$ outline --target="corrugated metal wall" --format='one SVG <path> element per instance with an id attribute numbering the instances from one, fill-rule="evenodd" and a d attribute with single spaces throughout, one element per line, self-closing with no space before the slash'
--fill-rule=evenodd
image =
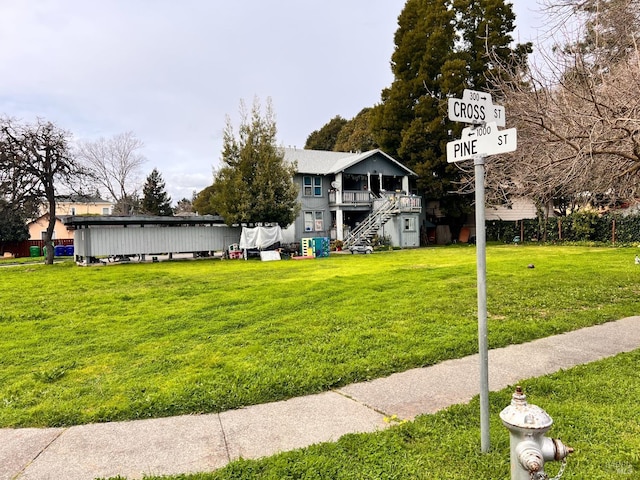
<path id="1" fill-rule="evenodd" d="M 151 226 L 103 227 L 83 228 L 75 231 L 74 239 L 75 255 L 83 257 L 94 257 L 116 255 L 134 255 L 168 253 L 223 251 L 231 244 L 240 242 L 241 227 L 229 227 L 225 225 L 210 225 L 208 226 Z"/>

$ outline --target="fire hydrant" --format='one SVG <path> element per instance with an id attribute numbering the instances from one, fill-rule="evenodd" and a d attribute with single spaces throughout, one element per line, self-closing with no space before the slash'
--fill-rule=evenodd
<path id="1" fill-rule="evenodd" d="M 511 404 L 500 413 L 501 420 L 510 433 L 511 480 L 544 480 L 549 478 L 544 469 L 545 461 L 562 461 L 563 465 L 558 474 L 555 478 L 560 478 L 563 472 L 567 455 L 573 452 L 572 448 L 565 445 L 558 439 L 545 438 L 545 433 L 549 430 L 553 422 L 552 418 L 540 407 L 528 404 L 520 386 L 518 386 L 512 397 Z"/>

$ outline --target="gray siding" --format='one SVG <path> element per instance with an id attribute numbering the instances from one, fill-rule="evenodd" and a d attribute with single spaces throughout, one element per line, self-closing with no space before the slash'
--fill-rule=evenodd
<path id="1" fill-rule="evenodd" d="M 537 218 L 537 209 L 535 203 L 529 199 L 519 198 L 512 201 L 511 209 L 503 206 L 492 207 L 490 206 L 485 208 L 485 216 L 487 221 L 494 220 L 514 221 L 519 220 Z"/>
<path id="2" fill-rule="evenodd" d="M 392 245 L 404 248 L 415 247 L 420 247 L 420 215 L 417 213 L 413 214 L 402 214 L 392 218 L 379 230 L 379 235 L 389 237 Z M 409 221 L 410 229 L 406 229 L 407 223 Z"/>
<path id="3" fill-rule="evenodd" d="M 379 174 L 381 173 L 385 176 L 397 176 L 401 177 L 407 175 L 407 171 L 403 169 L 398 165 L 391 162 L 381 154 L 376 154 L 346 169 L 345 168 L 345 173 L 358 174 L 366 175 L 367 173 L 374 174 Z"/>
<path id="4" fill-rule="evenodd" d="M 322 177 L 322 196 L 303 196 L 303 175 L 299 174 L 294 177 L 294 181 L 299 188 L 298 201 L 301 207 L 299 214 L 294 223 L 295 227 L 295 239 L 298 241 L 303 238 L 314 237 L 328 237 L 331 226 L 331 214 L 329 206 L 329 201 L 328 190 L 331 188 L 330 183 L 333 176 L 313 175 Z M 309 232 L 305 231 L 304 212 L 309 211 L 314 212 L 319 211 L 323 211 L 323 231 L 314 231 Z"/>

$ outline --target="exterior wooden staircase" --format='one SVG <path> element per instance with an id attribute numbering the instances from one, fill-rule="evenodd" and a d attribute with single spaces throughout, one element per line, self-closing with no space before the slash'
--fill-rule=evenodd
<path id="1" fill-rule="evenodd" d="M 344 249 L 354 245 L 361 245 L 370 243 L 371 240 L 385 223 L 400 211 L 398 207 L 398 200 L 393 197 L 383 197 L 387 200 L 364 219 L 365 220 L 352 230 L 344 241 Z"/>

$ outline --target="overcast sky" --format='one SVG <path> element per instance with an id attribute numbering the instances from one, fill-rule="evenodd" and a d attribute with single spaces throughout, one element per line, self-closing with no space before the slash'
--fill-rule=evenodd
<path id="1" fill-rule="evenodd" d="M 279 144 L 302 148 L 308 135 L 337 115 L 350 119 L 363 108 L 379 103 L 381 90 L 392 83 L 390 63 L 397 20 L 406 0 L 98 0 L 0 0 L 0 114 L 31 122 L 37 117 L 53 121 L 73 134 L 75 140 L 93 140 L 132 130 L 145 144 L 142 154 L 147 158 L 142 180 L 156 167 L 160 171 L 174 202 L 212 184 L 212 169 L 219 164 L 226 114 L 238 125 L 240 99 L 250 105 L 256 97 L 264 104 L 270 96 L 276 116 Z M 518 29 L 514 39 L 522 42 L 536 39 L 537 18 L 534 0 L 514 0 Z"/>

